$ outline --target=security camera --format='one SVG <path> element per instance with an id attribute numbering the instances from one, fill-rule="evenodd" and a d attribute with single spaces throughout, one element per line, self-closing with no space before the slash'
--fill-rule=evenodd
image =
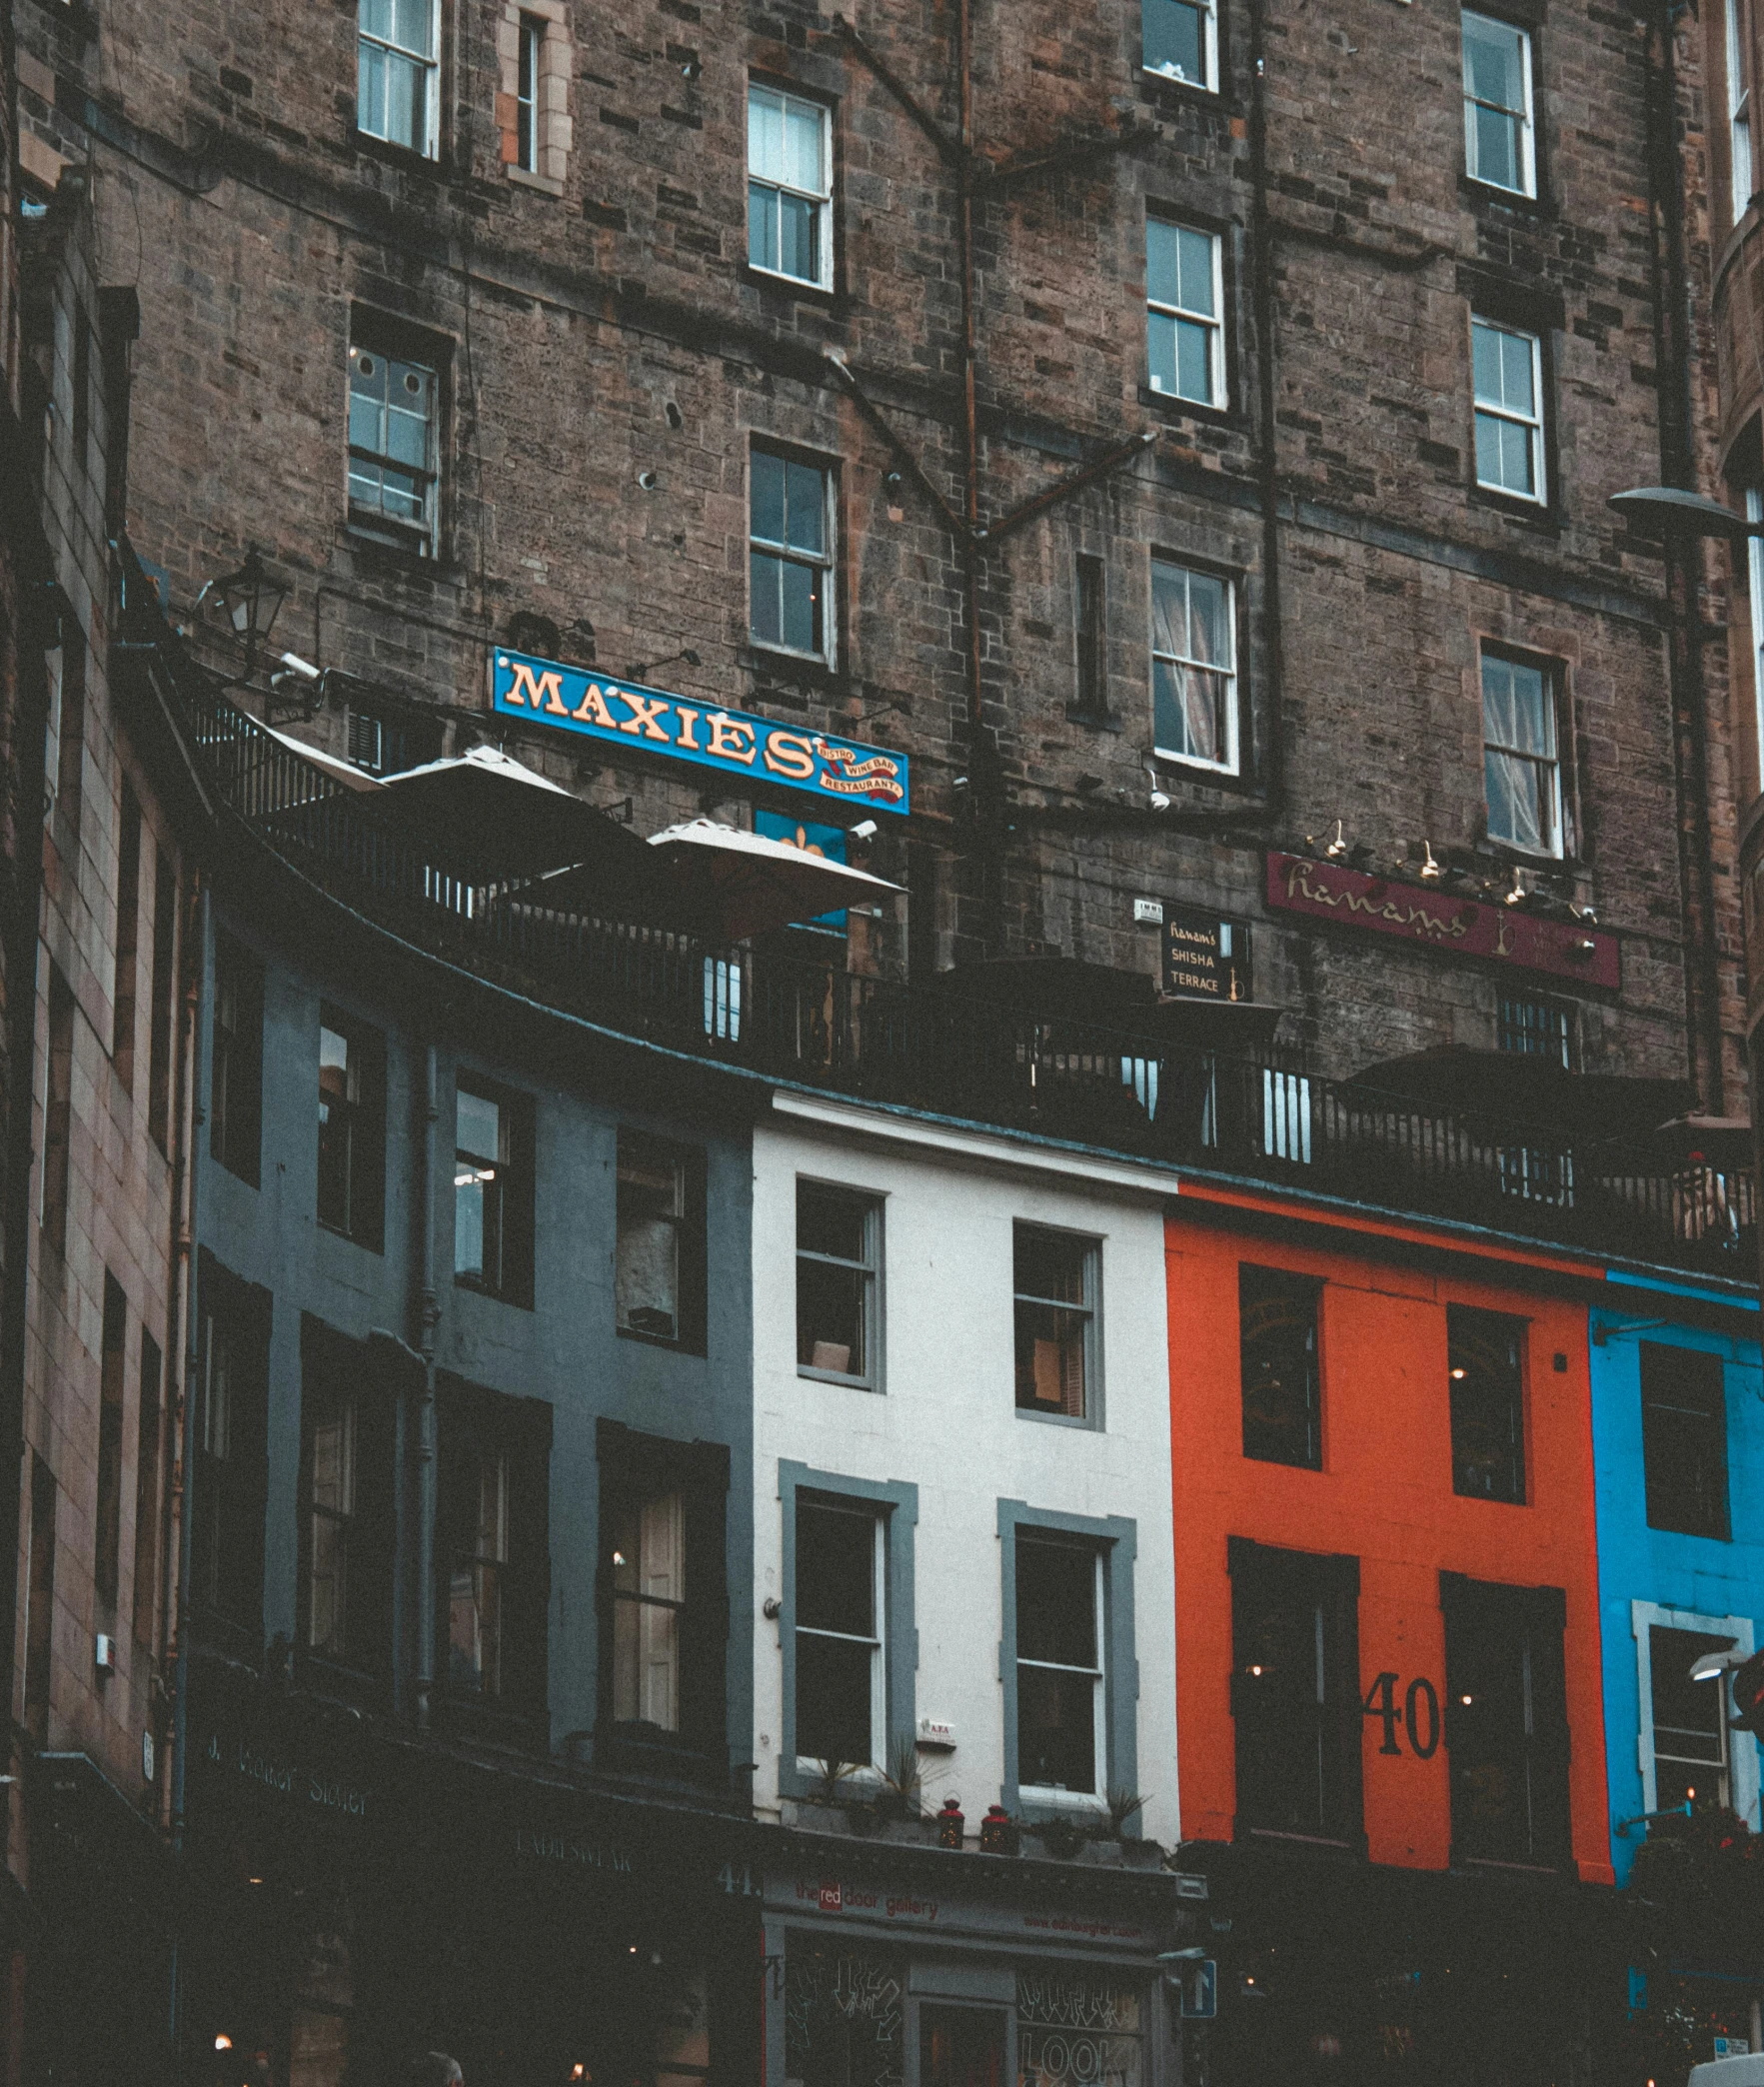
<path id="1" fill-rule="evenodd" d="M 852 838 L 860 840 L 870 840 L 878 833 L 878 823 L 873 820 L 866 820 L 857 824 L 850 830 Z"/>
<path id="2" fill-rule="evenodd" d="M 1163 812 L 1169 809 L 1171 801 L 1167 794 L 1159 790 L 1154 790 L 1150 793 L 1149 800 L 1150 808 L 1157 812 Z"/>
<path id="3" fill-rule="evenodd" d="M 283 652 L 279 657 L 281 666 L 300 678 L 309 681 L 317 681 L 321 679 L 321 672 L 317 667 L 290 652 Z"/>

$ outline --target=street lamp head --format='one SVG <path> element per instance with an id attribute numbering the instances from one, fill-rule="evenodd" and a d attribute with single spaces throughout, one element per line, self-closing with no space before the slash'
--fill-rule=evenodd
<path id="1" fill-rule="evenodd" d="M 1727 1647 L 1707 1650 L 1698 1656 L 1690 1668 L 1688 1678 L 1695 1683 L 1717 1678 L 1734 1666 L 1740 1664 L 1744 1656 L 1733 1649 L 1730 1642 Z"/>
<path id="2" fill-rule="evenodd" d="M 266 642 L 290 589 L 268 574 L 256 545 L 252 544 L 241 567 L 206 584 L 198 601 L 210 599 L 246 648 L 248 660 L 255 662 L 259 650 Z"/>
<path id="3" fill-rule="evenodd" d="M 1668 487 L 1648 487 L 1624 491 L 1610 497 L 1609 507 L 1648 533 L 1662 536 L 1677 535 L 1742 539 L 1760 530 L 1733 509 L 1689 491 Z"/>

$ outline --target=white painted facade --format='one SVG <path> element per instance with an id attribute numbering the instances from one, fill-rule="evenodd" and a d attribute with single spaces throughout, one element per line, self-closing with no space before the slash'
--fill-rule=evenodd
<path id="1" fill-rule="evenodd" d="M 754 1135 L 756 1603 L 784 1605 L 776 1619 L 757 1618 L 755 1800 L 760 1815 L 813 1825 L 786 1723 L 786 1468 L 915 1490 L 910 1616 L 918 1638 L 912 1716 L 952 1726 L 954 1749 L 919 1751 L 926 1809 L 958 1795 L 970 1843 L 989 1804 L 1046 1811 L 1008 1786 L 1002 1639 L 1006 1607 L 999 1502 L 1015 1502 L 1055 1525 L 1131 1524 L 1131 1650 L 1137 1666 L 1132 1787 L 1146 1798 L 1135 1830 L 1169 1847 L 1178 1839 L 1167 1324 L 1162 1206 L 1175 1181 L 1158 1171 L 796 1095 L 781 1095 Z M 799 1373 L 797 1346 L 797 1184 L 800 1178 L 863 1189 L 881 1200 L 881 1386 L 870 1390 Z M 1100 1412 L 1095 1425 L 1017 1411 L 1013 1375 L 1013 1225 L 1020 1220 L 1097 1240 Z"/>

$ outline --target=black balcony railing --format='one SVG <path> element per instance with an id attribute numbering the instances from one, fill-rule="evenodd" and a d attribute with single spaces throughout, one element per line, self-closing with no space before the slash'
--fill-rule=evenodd
<path id="1" fill-rule="evenodd" d="M 1544 1125 L 1417 1104 L 1413 1099 L 1317 1075 L 1271 1052 L 1252 1057 L 1157 1044 L 1123 1031 L 963 1000 L 941 988 L 928 989 L 712 944 L 693 933 L 551 906 L 531 878 L 507 871 L 488 844 L 438 845 L 403 834 L 375 805 L 276 740 L 181 658 L 172 675 L 198 756 L 223 803 L 270 848 L 377 923 L 471 970 L 632 1036 L 838 1092 L 1050 1135 L 1129 1154 L 1326 1193 L 1393 1210 L 1469 1221 L 1557 1246 L 1755 1279 L 1753 1171 L 1664 1161 L 1643 1140 L 1567 1140 Z"/>

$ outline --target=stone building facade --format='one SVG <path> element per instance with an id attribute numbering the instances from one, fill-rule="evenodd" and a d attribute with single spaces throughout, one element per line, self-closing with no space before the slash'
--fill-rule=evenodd
<path id="1" fill-rule="evenodd" d="M 130 531 L 182 614 L 253 540 L 293 590 L 277 640 L 330 674 L 310 735 L 336 752 L 406 762 L 492 736 L 648 832 L 705 807 L 737 820 L 796 802 L 770 785 L 484 716 L 496 645 L 911 756 L 912 810 L 868 856 L 910 891 L 862 960 L 923 974 L 978 955 L 1058 953 L 1145 972 L 1158 962 L 1134 901 L 1184 906 L 1249 929 L 1253 998 L 1283 1010 L 1280 1042 L 1337 1073 L 1445 1043 L 1486 1047 L 1535 1019 L 1585 1068 L 1688 1076 L 1710 1107 L 1729 1100 L 1741 1028 L 1729 697 L 1721 650 L 1687 635 L 1724 614 L 1714 567 L 1663 567 L 1604 504 L 1628 485 L 1708 475 L 1717 429 L 1682 317 L 1708 245 L 1676 230 L 1681 141 L 1700 180 L 1697 84 L 1652 17 L 1362 0 L 1336 8 L 1120 0 L 1086 13 L 882 5 L 850 24 L 806 5 L 500 6 L 256 10 L 225 22 L 126 3 L 91 14 L 20 0 L 24 130 L 41 161 L 93 159 L 107 261 L 143 303 Z M 1485 907 L 1507 896 L 1575 941 L 1585 908 L 1620 947 L 1621 984 L 1467 963 L 1269 910 L 1269 852 L 1320 853 L 1337 837 L 1344 867 Z M 798 541 L 766 550 L 783 486 L 796 486 Z M 385 478 L 394 382 L 413 452 Z"/>

